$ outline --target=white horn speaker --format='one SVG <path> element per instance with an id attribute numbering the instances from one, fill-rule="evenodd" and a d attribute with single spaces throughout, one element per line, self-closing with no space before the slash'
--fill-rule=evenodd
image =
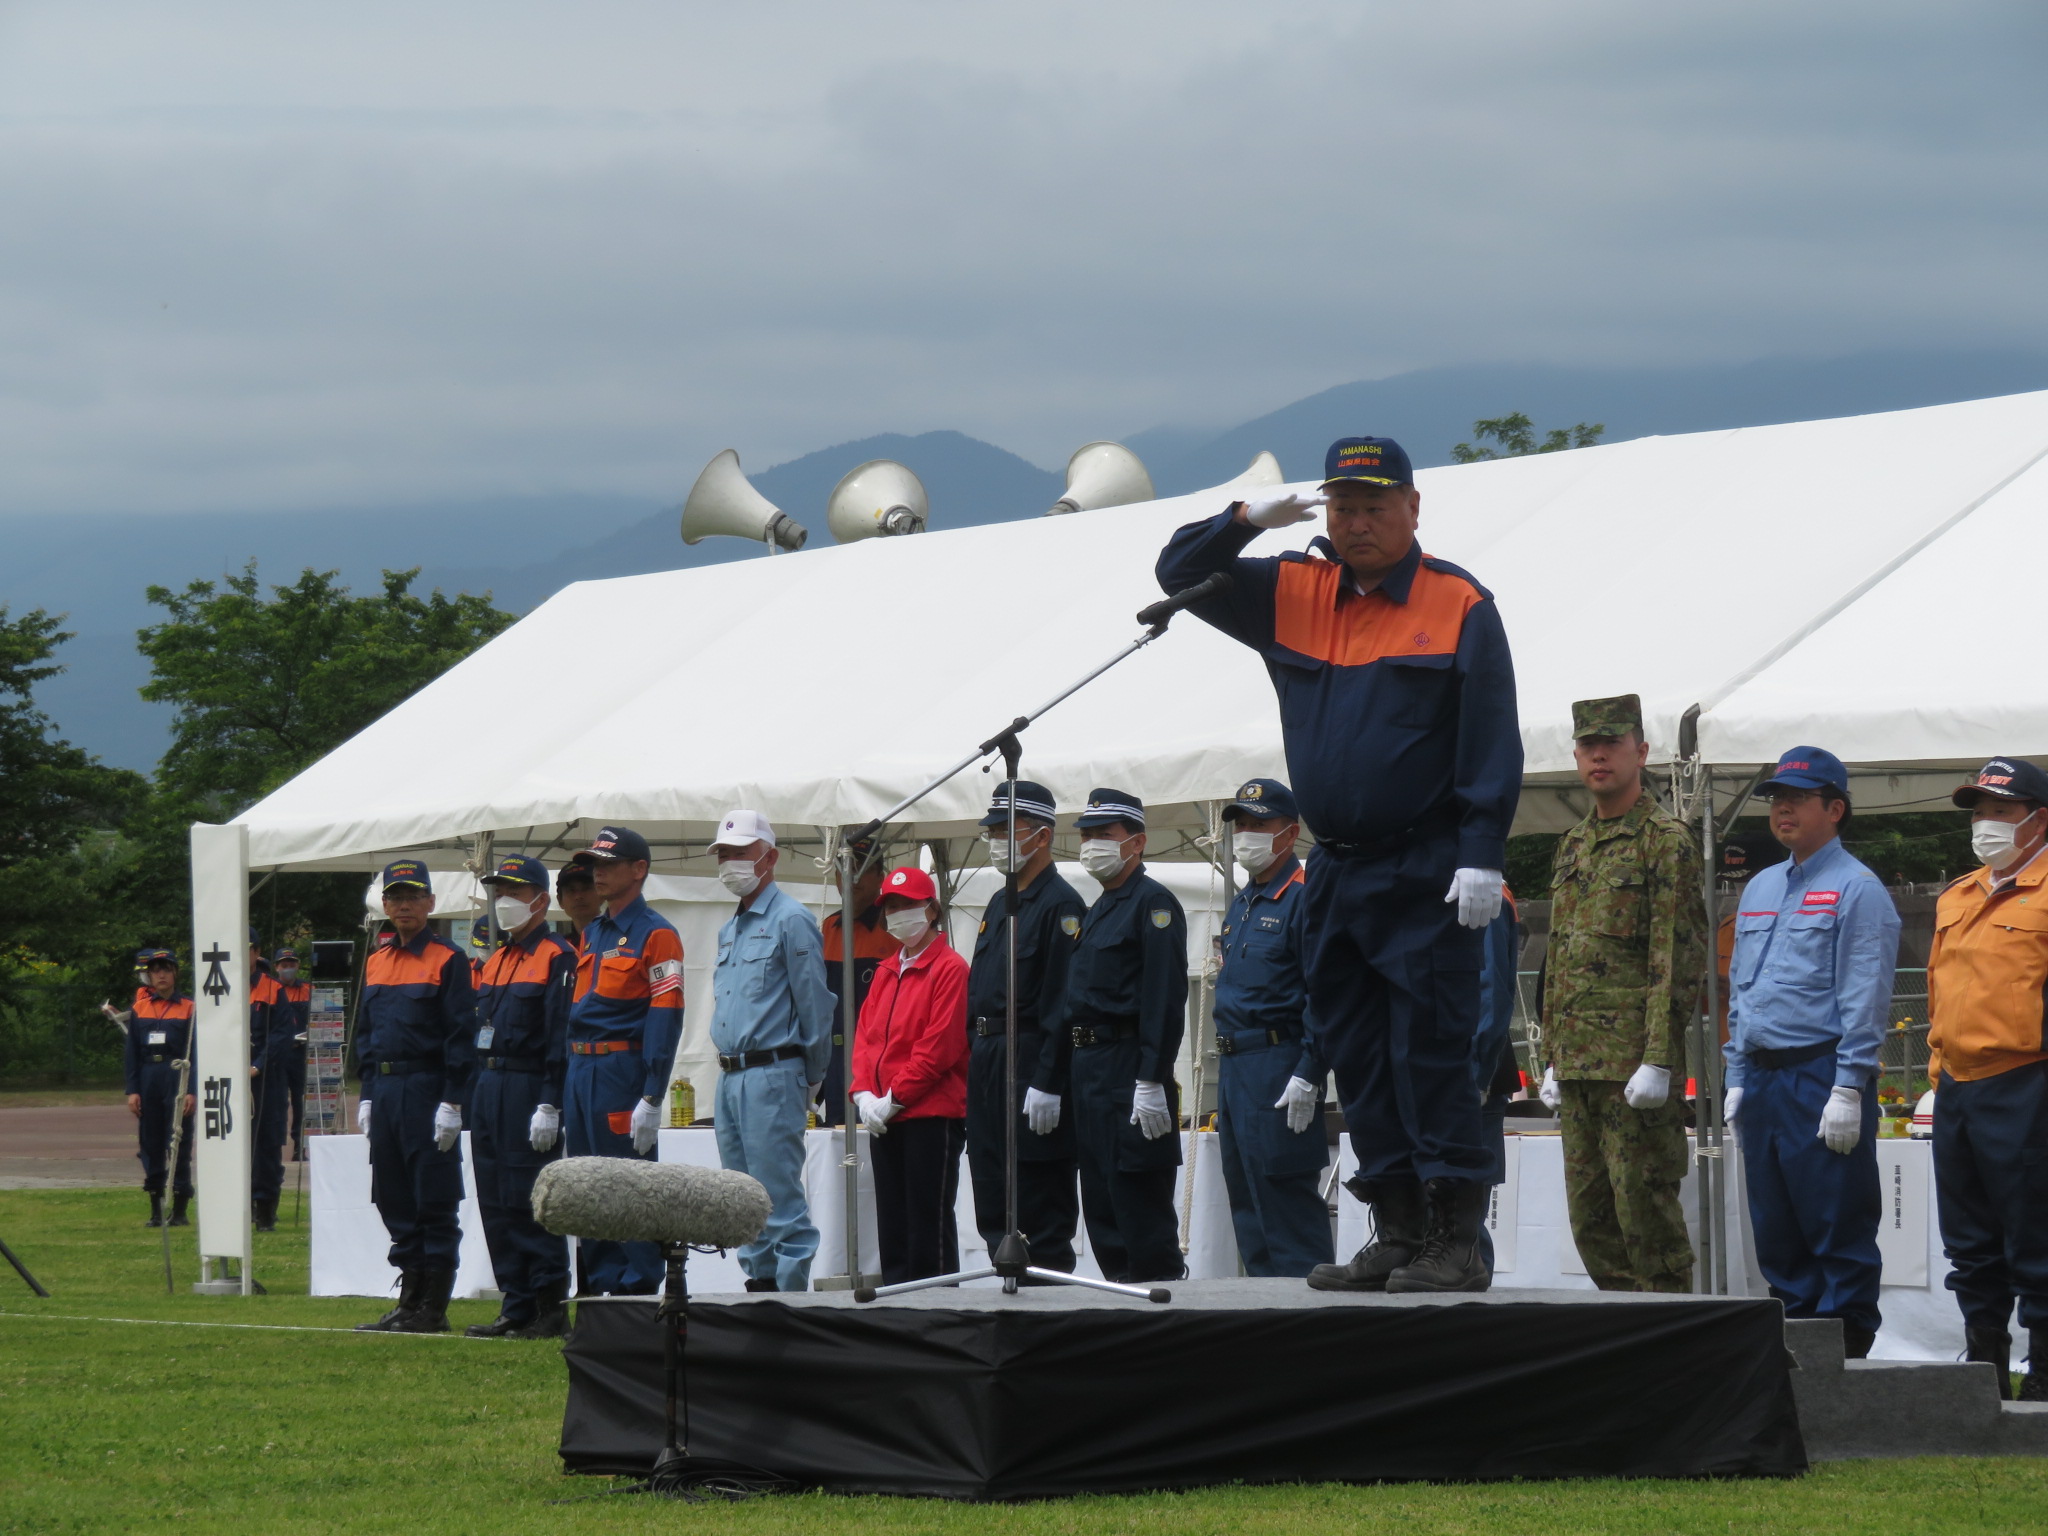
<path id="1" fill-rule="evenodd" d="M 803 547 L 808 531 L 759 493 L 742 473 L 737 452 L 728 448 L 715 455 L 699 475 L 683 508 L 680 529 L 683 543 L 692 545 L 709 536 L 731 536 L 766 542 L 792 552 Z"/>
<path id="2" fill-rule="evenodd" d="M 1119 443 L 1100 441 L 1086 444 L 1072 455 L 1067 466 L 1065 495 L 1048 511 L 1048 516 L 1104 508 L 1152 500 L 1155 494 L 1150 476 L 1139 457 Z"/>
<path id="3" fill-rule="evenodd" d="M 1231 493 L 1235 496 L 1258 489 L 1277 486 L 1285 483 L 1284 475 L 1274 455 L 1268 451 L 1260 451 L 1247 468 L 1237 476 L 1204 494 Z"/>
<path id="4" fill-rule="evenodd" d="M 925 531 L 929 500 L 920 479 L 902 463 L 877 459 L 858 466 L 839 480 L 827 503 L 827 524 L 834 538 L 842 544 L 872 537 L 911 534 Z"/>

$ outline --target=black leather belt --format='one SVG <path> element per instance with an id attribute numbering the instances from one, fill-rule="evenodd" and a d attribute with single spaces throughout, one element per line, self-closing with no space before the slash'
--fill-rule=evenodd
<path id="1" fill-rule="evenodd" d="M 536 1057 L 483 1057 L 480 1065 L 487 1070 L 539 1074 L 545 1070 L 544 1059 Z"/>
<path id="2" fill-rule="evenodd" d="M 1300 1037 L 1275 1028 L 1261 1030 L 1217 1031 L 1216 1047 L 1219 1057 L 1267 1049 L 1286 1043 L 1298 1044 Z"/>
<path id="3" fill-rule="evenodd" d="M 734 1072 L 803 1057 L 805 1053 L 801 1046 L 789 1045 L 783 1047 L 753 1051 L 732 1055 L 720 1054 L 717 1059 L 721 1072 Z"/>
<path id="4" fill-rule="evenodd" d="M 440 1072 L 444 1070 L 442 1062 L 423 1059 L 380 1061 L 377 1065 L 377 1076 L 402 1076 L 428 1072 Z"/>
<path id="5" fill-rule="evenodd" d="M 167 1064 L 175 1066 L 183 1065 L 183 1060 L 166 1053 L 145 1053 L 144 1060 L 150 1064 Z"/>
<path id="6" fill-rule="evenodd" d="M 977 1017 L 972 1020 L 974 1035 L 978 1038 L 1002 1038 L 1005 1034 L 1005 1021 L 1001 1019 L 982 1017 Z M 1020 1038 L 1028 1033 L 1037 1033 L 1040 1027 L 1034 1022 L 1019 1020 L 1017 1028 Z"/>
<path id="7" fill-rule="evenodd" d="M 1314 846 L 1342 860 L 1368 860 L 1386 857 L 1403 851 L 1428 837 L 1450 832 L 1455 824 L 1453 819 L 1438 815 L 1427 816 L 1396 832 L 1378 839 L 1348 840 L 1318 835 Z"/>
<path id="8" fill-rule="evenodd" d="M 1804 1064 L 1837 1051 L 1840 1039 L 1832 1039 L 1805 1046 L 1779 1049 L 1761 1048 L 1744 1053 L 1751 1063 L 1769 1069 L 1781 1069 Z"/>
<path id="9" fill-rule="evenodd" d="M 1136 1028 L 1111 1025 L 1076 1026 L 1071 1029 L 1072 1044 L 1078 1049 L 1115 1043 L 1121 1040 L 1136 1038 L 1138 1033 Z"/>

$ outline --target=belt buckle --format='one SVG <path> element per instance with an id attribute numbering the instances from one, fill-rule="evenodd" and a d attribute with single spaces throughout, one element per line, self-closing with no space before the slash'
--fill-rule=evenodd
<path id="1" fill-rule="evenodd" d="M 1071 1038 L 1074 1048 L 1082 1048 L 1092 1045 L 1092 1030 L 1078 1026 L 1071 1028 Z"/>

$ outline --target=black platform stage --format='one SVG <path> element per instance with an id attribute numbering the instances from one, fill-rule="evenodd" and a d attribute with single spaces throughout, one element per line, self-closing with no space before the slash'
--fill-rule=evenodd
<path id="1" fill-rule="evenodd" d="M 1319 1296 L 1295 1281 L 1183 1281 L 1165 1307 L 1072 1289 L 931 1291 L 859 1307 L 844 1293 L 702 1299 L 689 1306 L 691 1448 L 830 1490 L 1001 1499 L 1248 1482 L 1797 1474 L 1806 1467 L 1776 1301 L 1509 1290 L 1468 1297 Z M 660 1447 L 663 1424 L 662 1345 L 652 1300 L 584 1301 L 565 1349 L 571 1379 L 560 1454 L 572 1472 L 644 1474 Z"/>

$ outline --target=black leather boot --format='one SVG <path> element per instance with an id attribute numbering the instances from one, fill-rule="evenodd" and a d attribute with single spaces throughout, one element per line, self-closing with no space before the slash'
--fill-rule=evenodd
<path id="1" fill-rule="evenodd" d="M 507 1316 L 502 1310 L 498 1317 L 487 1323 L 468 1325 L 464 1330 L 465 1336 L 475 1338 L 499 1338 L 511 1335 L 525 1325 Z"/>
<path id="2" fill-rule="evenodd" d="M 396 1304 L 380 1318 L 372 1322 L 356 1325 L 356 1331 L 392 1331 L 397 1323 L 409 1316 L 418 1305 L 421 1287 L 422 1271 L 402 1271 L 400 1293 Z"/>
<path id="3" fill-rule="evenodd" d="M 1843 1324 L 1845 1359 L 1866 1359 L 1875 1342 L 1876 1331 L 1845 1320 Z"/>
<path id="4" fill-rule="evenodd" d="M 1319 1290 L 1376 1292 L 1387 1290 L 1389 1274 L 1418 1255 L 1428 1222 L 1422 1184 L 1413 1178 L 1393 1177 L 1370 1179 L 1354 1176 L 1344 1187 L 1374 1211 L 1375 1240 L 1360 1249 L 1347 1264 L 1318 1264 L 1307 1277 L 1308 1287 Z"/>
<path id="5" fill-rule="evenodd" d="M 274 1233 L 276 1229 L 276 1202 L 271 1200 L 257 1200 L 253 1205 L 254 1230 L 259 1233 Z"/>
<path id="6" fill-rule="evenodd" d="M 173 1206 L 168 1225 L 175 1228 L 189 1226 L 188 1209 L 190 1196 L 185 1194 L 175 1194 L 173 1202 Z"/>
<path id="7" fill-rule="evenodd" d="M 2020 1402 L 2048 1402 L 2048 1328 L 2029 1330 L 2028 1370 L 2022 1380 L 2016 1396 Z"/>
<path id="8" fill-rule="evenodd" d="M 452 1267 L 421 1270 L 419 1298 L 414 1309 L 392 1324 L 387 1331 L 407 1333 L 439 1333 L 448 1331 L 447 1307 L 451 1296 L 455 1275 Z"/>
<path id="9" fill-rule="evenodd" d="M 148 1195 L 150 1207 L 150 1214 L 145 1223 L 146 1228 L 154 1229 L 163 1227 L 163 1202 L 161 1194 L 152 1193 Z"/>
<path id="10" fill-rule="evenodd" d="M 749 1293 L 766 1292 L 771 1293 L 777 1291 L 777 1283 L 773 1277 L 750 1277 L 744 1281 L 744 1290 Z"/>
<path id="11" fill-rule="evenodd" d="M 1966 1362 L 1991 1363 L 1996 1371 L 1998 1395 L 2001 1400 L 2009 1400 L 2012 1395 L 2010 1375 L 2010 1356 L 2011 1336 L 2003 1330 L 1966 1328 Z"/>
<path id="12" fill-rule="evenodd" d="M 1410 1263 L 1392 1272 L 1385 1286 L 1389 1293 L 1486 1291 L 1492 1278 L 1478 1239 L 1491 1196 L 1491 1186 L 1479 1180 L 1438 1178 L 1428 1181 L 1424 1188 L 1430 1221 L 1421 1249 Z"/>
<path id="13" fill-rule="evenodd" d="M 567 1306 L 568 1288 L 566 1282 L 557 1282 L 541 1288 L 538 1294 L 538 1313 L 530 1323 L 513 1331 L 509 1336 L 518 1339 L 541 1339 L 560 1338 L 567 1333 L 569 1326 L 569 1314 Z"/>

